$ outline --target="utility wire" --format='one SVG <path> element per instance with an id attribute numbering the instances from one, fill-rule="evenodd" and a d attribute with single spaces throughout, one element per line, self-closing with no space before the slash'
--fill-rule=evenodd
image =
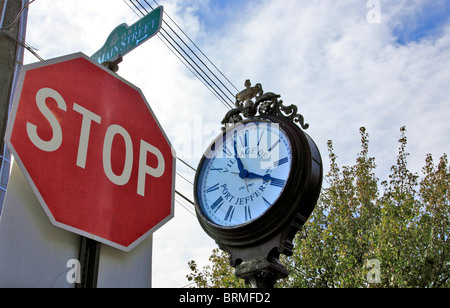
<path id="1" fill-rule="evenodd" d="M 228 98 L 233 105 L 233 102 L 234 95 L 217 76 L 213 72 L 200 58 L 191 48 L 165 20 L 162 21 L 183 43 L 189 50 L 200 62 L 213 76 L 229 93 L 232 99 Z M 178 25 L 165 11 L 165 14 L 175 25 L 186 37 L 200 52 L 216 69 L 222 76 L 224 76 L 227 81 L 232 85 L 232 84 L 224 75 L 200 49 L 190 38 Z M 147 0 L 143 1 L 153 10 L 154 8 L 149 4 Z M 229 94 L 225 94 L 218 86 L 218 88 L 225 96 Z M 217 84 L 210 78 L 210 79 L 217 87 Z M 232 105 L 228 107 L 233 108 Z M 154 2 L 159 5 L 155 0 Z"/>
<path id="2" fill-rule="evenodd" d="M 206 87 L 214 91 L 213 93 L 228 108 L 233 108 L 212 86 L 205 78 L 201 77 L 202 75 L 186 58 L 180 51 L 181 50 L 196 66 L 204 75 L 208 75 L 206 73 L 188 54 L 167 31 L 163 26 L 161 28 L 172 41 L 171 43 L 164 34 L 160 33 L 163 38 L 159 37 L 161 40 L 178 58 Z M 219 82 L 233 97 L 233 94 L 224 84 L 186 43 L 167 22 L 163 18 L 163 22 L 188 49 Z M 188 39 L 196 48 L 221 75 L 237 90 L 237 89 L 214 64 L 201 50 L 180 27 L 165 11 L 164 13 Z M 128 0 L 143 17 L 145 15 L 137 5 L 132 0 Z M 194 168 L 179 157 L 176 158 L 195 172 L 197 170 Z M 209 76 L 206 76 L 223 95 L 227 96 Z M 144 6 L 143 4 L 136 0 L 140 7 L 148 14 L 149 12 Z M 194 184 L 179 173 L 176 173 L 182 178 L 189 183 L 193 185 Z M 140 15 L 124 0 L 128 7 L 138 16 Z M 183 195 L 180 195 L 186 200 L 193 205 L 194 203 Z M 147 0 L 143 1 L 153 10 L 154 8 L 149 4 Z M 174 42 L 179 48 L 178 50 L 173 44 Z M 229 101 L 234 102 L 228 97 L 227 97 Z M 160 6 L 155 0 L 156 5 Z"/>
<path id="3" fill-rule="evenodd" d="M 181 28 L 170 16 L 168 13 L 164 12 L 164 13 L 175 25 L 188 39 L 196 48 L 208 61 L 222 76 L 237 92 L 239 92 L 238 88 L 223 74 L 220 70 L 203 52 Z M 153 1 L 156 5 L 160 6 L 157 1 L 153 0 Z M 231 94 L 234 96 L 234 95 L 232 92 Z"/>
<path id="4" fill-rule="evenodd" d="M 31 53 L 42 62 L 45 60 L 34 51 L 37 50 L 37 49 L 29 45 L 29 44 L 14 37 L 6 31 L 1 31 L 0 33 L 3 35 L 7 36 L 10 39 L 21 45 Z"/>
<path id="5" fill-rule="evenodd" d="M 214 93 L 216 97 L 220 97 L 221 102 L 228 108 L 230 109 L 232 108 L 229 102 L 227 102 L 227 98 L 222 90 L 218 87 L 204 71 L 187 53 L 173 38 L 163 27 L 162 30 L 166 34 L 161 33 L 161 35 L 180 55 L 201 78 Z M 167 35 L 174 43 L 178 47 L 183 51 L 184 55 L 180 52 L 166 36 Z M 190 62 L 185 58 L 187 57 L 193 62 Z M 205 75 L 211 81 L 209 81 L 203 76 Z M 218 90 L 223 93 L 221 95 Z M 200 69 L 201 73 L 197 70 Z M 213 85 L 209 82 L 212 81 Z M 190 64 L 193 63 L 194 65 Z M 203 73 L 204 75 L 200 74 Z"/>
<path id="6" fill-rule="evenodd" d="M 123 0 L 123 2 L 137 15 L 140 19 L 141 17 L 142 16 L 138 14 L 130 5 L 127 1 L 128 0 Z"/>
<path id="7" fill-rule="evenodd" d="M 181 193 L 176 190 L 174 191 L 181 197 L 192 205 L 195 205 L 194 202 L 193 202 L 188 198 Z"/>
<path id="8" fill-rule="evenodd" d="M 189 50 L 208 70 L 231 95 L 233 97 L 234 95 L 216 75 L 212 71 L 189 46 L 189 45 L 185 43 L 183 39 L 178 35 L 176 31 L 174 31 L 172 27 L 164 20 L 163 19 L 163 23 L 167 25 L 170 29 L 185 45 Z M 196 48 L 204 55 L 204 54 L 199 48 L 189 37 L 173 20 L 168 14 L 166 14 L 170 20 L 174 23 Z M 143 1 L 153 10 L 154 8 L 145 0 Z M 214 64 L 212 65 L 221 73 Z M 155 0 L 154 2 L 159 6 L 159 5 Z M 210 59 L 205 56 L 208 60 Z M 221 92 L 224 94 L 226 93 Z M 232 99 L 231 102 L 233 103 Z"/>
<path id="9" fill-rule="evenodd" d="M 191 211 L 193 210 L 192 209 L 186 206 L 181 202 L 179 200 L 175 200 L 175 202 L 182 206 L 183 208 L 193 216 L 196 217 L 195 213 Z"/>
<path id="10" fill-rule="evenodd" d="M 187 163 L 183 160 L 181 158 L 177 157 L 178 160 L 180 161 L 195 172 L 197 171 L 196 169 Z"/>
<path id="11" fill-rule="evenodd" d="M 140 17 L 143 15 L 145 15 L 141 10 L 133 1 L 129 1 L 133 6 L 128 5 L 125 0 L 124 1 L 127 5 L 134 13 Z M 190 204 L 194 205 L 194 203 L 189 199 L 179 192 L 177 191 L 174 192 L 185 200 L 187 200 Z M 183 160 L 177 157 L 177 159 L 194 171 L 196 171 L 195 169 Z M 175 55 L 178 56 L 166 43 L 162 38 L 158 36 Z M 177 172 L 178 175 L 193 185 L 192 182 L 189 181 L 179 173 Z M 176 201 L 192 214 L 186 207 L 177 200 Z M 140 16 L 135 10 L 135 9 L 140 12 Z M 182 61 L 191 71 L 192 73 L 192 70 Z M 142 7 L 141 3 L 138 4 Z"/>
<path id="12" fill-rule="evenodd" d="M 193 64 L 189 62 L 183 54 L 167 39 L 161 31 L 156 35 L 172 52 L 191 72 L 197 78 L 210 90 L 212 94 L 216 96 L 221 102 L 225 107 L 229 108 L 226 103 L 226 102 L 212 87 L 193 65 Z M 137 15 L 141 17 L 145 15 L 141 8 L 143 9 L 142 4 L 138 2 L 140 9 L 133 1 L 129 0 L 129 1 L 134 7 L 142 15 Z M 137 13 L 130 5 L 129 7 L 137 14 Z M 162 31 L 164 29 L 161 27 Z"/>
<path id="13" fill-rule="evenodd" d="M 203 83 L 205 87 L 209 89 L 212 94 L 220 101 L 222 100 L 215 92 L 210 89 L 203 79 L 196 74 L 187 63 L 183 61 L 179 54 L 172 49 L 170 48 L 169 44 L 164 41 L 159 34 L 157 36 L 161 41 L 164 45 L 165 44 L 168 49 L 182 62 L 185 66 L 199 81 Z M 227 107 L 228 109 L 228 107 L 225 103 L 225 107 Z"/>
<path id="14" fill-rule="evenodd" d="M 239 92 L 238 88 L 231 82 L 209 58 L 203 52 L 181 28 L 170 16 L 168 13 L 164 12 L 164 13 L 175 25 L 188 39 L 196 48 L 208 61 L 222 76 L 237 92 Z M 159 6 L 158 2 L 154 0 L 153 1 L 154 3 Z M 234 96 L 234 95 L 232 92 L 231 94 Z"/>
<path id="15" fill-rule="evenodd" d="M 177 172 L 175 173 L 187 182 L 192 185 L 193 185 L 193 183 L 181 174 Z"/>
<path id="16" fill-rule="evenodd" d="M 204 53 L 168 14 L 164 12 L 165 16 L 167 16 L 175 27 L 170 26 L 164 18 L 160 31 L 157 36 L 180 61 L 188 68 L 191 73 L 199 79 L 226 108 L 230 109 L 234 108 L 234 101 L 235 97 L 232 91 L 225 84 L 224 80 L 237 91 L 239 90 L 230 81 Z M 142 17 L 149 13 L 149 9 L 154 10 L 152 6 L 147 0 L 143 0 L 147 7 L 139 0 L 130 0 L 127 2 L 123 0 L 127 5 L 137 16 Z M 195 206 L 193 202 L 179 191 L 175 190 L 175 192 L 183 202 L 177 199 L 175 201 L 188 211 L 191 215 L 196 216 L 190 207 L 183 203 L 187 201 L 190 205 Z M 176 158 L 196 173 L 196 169 L 182 159 L 178 157 Z M 192 48 L 187 43 L 177 32 L 174 28 L 178 29 L 194 47 Z M 218 72 L 223 79 L 219 78 L 217 74 L 208 66 L 212 65 L 214 69 Z M 179 176 L 188 182 L 193 185 L 193 183 L 177 172 Z M 204 57 L 205 61 L 201 59 L 197 52 L 192 49 L 195 49 Z M 154 3 L 159 6 L 158 2 L 153 0 Z"/>
<path id="17" fill-rule="evenodd" d="M 13 27 L 20 19 L 20 17 L 25 9 L 32 3 L 36 0 L 32 0 L 24 4 L 24 5 L 17 15 L 12 23 L 12 24 L 9 25 L 5 27 L 1 27 L 0 30 L 7 30 Z M 5 9 L 6 11 L 6 6 Z"/>
<path id="18" fill-rule="evenodd" d="M 191 67 L 191 69 L 195 71 L 195 76 L 202 79 L 204 84 L 206 83 L 207 88 L 212 91 L 215 96 L 220 98 L 221 102 L 228 108 L 232 108 L 228 102 L 225 94 L 210 77 L 205 72 L 200 66 L 186 51 L 173 37 L 165 28 L 162 24 L 162 26 L 159 35 L 170 45 L 172 49 L 176 51 L 184 61 L 186 63 Z M 140 10 L 144 10 L 147 15 L 150 12 L 144 6 L 141 2 L 137 2 L 141 9 L 133 2 L 130 0 L 133 5 L 144 17 L 146 15 Z M 182 40 L 181 40 L 186 47 L 188 45 Z M 167 25 L 167 24 L 163 19 L 163 23 Z M 173 30 L 172 32 L 179 37 Z M 219 91 L 223 93 L 221 95 Z M 207 77 L 209 80 L 208 82 Z"/>
<path id="19" fill-rule="evenodd" d="M 174 28 L 167 23 L 164 18 L 159 35 L 161 36 L 167 47 L 178 54 L 178 57 L 185 65 L 190 67 L 190 71 L 193 72 L 196 77 L 200 79 L 207 88 L 229 109 L 233 109 L 234 97 L 233 93 L 224 83 L 199 56 L 174 29 Z M 150 12 L 142 2 L 129 0 L 129 1 L 140 14 L 144 15 Z M 204 54 L 194 42 L 189 38 L 185 32 L 181 30 L 188 39 L 203 56 Z M 223 77 L 224 75 L 212 62 L 208 57 L 204 56 Z M 163 13 L 175 24 L 177 28 L 181 29 L 166 12 Z M 145 0 L 144 1 L 150 9 L 154 8 Z M 226 77 L 224 78 L 234 87 L 235 87 Z"/>
<path id="20" fill-rule="evenodd" d="M 8 30 L 15 26 L 19 21 L 21 16 L 25 9 L 36 0 L 31 0 L 24 4 L 24 5 L 20 11 L 18 13 L 11 24 L 5 27 L 0 27 L 0 33 L 6 36 L 21 45 L 41 61 L 44 61 L 44 59 L 38 55 L 36 51 L 34 50 L 38 50 L 27 43 L 16 38 L 10 34 Z M 4 4 L 4 8 L 6 11 L 6 7 Z"/>

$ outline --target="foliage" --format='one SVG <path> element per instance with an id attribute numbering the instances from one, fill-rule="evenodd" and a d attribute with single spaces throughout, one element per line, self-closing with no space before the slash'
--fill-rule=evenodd
<path id="1" fill-rule="evenodd" d="M 229 258 L 227 254 L 218 249 L 214 249 L 212 254 L 208 260 L 212 262 L 212 266 L 205 266 L 202 271 L 200 271 L 195 261 L 187 262 L 192 273 L 187 276 L 188 281 L 195 283 L 198 288 L 207 288 L 211 287 L 216 288 L 241 288 L 245 287 L 244 280 L 238 278 L 234 275 L 234 271 L 229 264 Z"/>
<path id="2" fill-rule="evenodd" d="M 278 283 L 278 287 L 450 287 L 450 252 L 448 239 L 450 231 L 450 169 L 446 154 L 435 166 L 431 155 L 427 156 L 422 178 L 407 169 L 406 129 L 402 127 L 396 166 L 392 166 L 388 181 L 379 182 L 374 173 L 376 168 L 375 159 L 368 154 L 369 136 L 365 128 L 361 128 L 361 151 L 357 156 L 355 165 L 339 167 L 332 142 L 328 141 L 328 154 L 330 161 L 330 171 L 324 176 L 328 186 L 323 189 L 317 205 L 310 219 L 296 236 L 294 256 L 281 258 L 291 273 L 290 277 Z M 203 272 L 199 271 L 194 261 L 189 262 L 192 272 L 187 279 L 195 282 L 197 287 L 242 287 L 244 282 L 234 277 L 232 268 L 228 265 L 226 253 L 215 250 L 211 259 L 213 266 L 204 268 Z"/>

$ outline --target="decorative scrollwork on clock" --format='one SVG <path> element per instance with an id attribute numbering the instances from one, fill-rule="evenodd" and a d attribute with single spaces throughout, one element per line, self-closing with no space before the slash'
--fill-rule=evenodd
<path id="1" fill-rule="evenodd" d="M 250 80 L 246 80 L 245 85 L 246 89 L 238 93 L 236 96 L 235 108 L 229 111 L 225 116 L 221 123 L 224 125 L 224 131 L 227 126 L 243 121 L 243 117 L 248 118 L 254 117 L 258 112 L 260 116 L 269 115 L 275 115 L 292 121 L 299 124 L 305 130 L 309 128 L 309 124 L 305 123 L 302 115 L 297 113 L 298 111 L 298 107 L 292 104 L 288 106 L 283 105 L 283 101 L 278 99 L 282 96 L 271 92 L 264 93 L 262 86 L 258 83 L 252 88 Z"/>

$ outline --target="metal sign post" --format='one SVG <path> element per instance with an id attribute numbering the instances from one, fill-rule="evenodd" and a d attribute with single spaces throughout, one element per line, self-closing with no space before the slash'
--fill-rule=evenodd
<path id="1" fill-rule="evenodd" d="M 81 276 L 80 283 L 76 283 L 76 288 L 97 288 L 99 265 L 101 249 L 101 243 L 91 239 L 82 236 L 81 238 L 80 253 L 79 260 L 81 267 Z"/>

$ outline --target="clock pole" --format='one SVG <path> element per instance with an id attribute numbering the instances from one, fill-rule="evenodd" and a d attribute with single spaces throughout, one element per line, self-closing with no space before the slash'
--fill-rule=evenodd
<path id="1" fill-rule="evenodd" d="M 264 259 L 254 260 L 247 262 L 241 264 L 240 266 L 236 267 L 235 274 L 238 277 L 244 279 L 248 283 L 254 288 L 273 288 L 277 280 L 287 278 L 289 274 L 285 267 L 279 262 L 278 258 L 269 257 Z"/>
<path id="2" fill-rule="evenodd" d="M 306 222 L 316 205 L 322 185 L 323 169 L 320 153 L 315 143 L 304 131 L 310 126 L 305 124 L 303 116 L 297 113 L 298 109 L 295 105 L 285 106 L 279 95 L 269 92 L 264 92 L 260 83 L 253 86 L 248 79 L 245 83 L 245 89 L 236 95 L 236 107 L 227 113 L 222 122 L 223 135 L 218 136 L 216 140 L 233 140 L 232 151 L 224 147 L 220 150 L 220 141 L 217 149 L 214 142 L 210 149 L 226 153 L 229 157 L 219 158 L 213 154 L 215 164 L 221 164 L 220 159 L 225 162 L 227 173 L 238 175 L 245 183 L 245 188 L 249 191 L 246 180 L 262 180 L 262 185 L 247 198 L 252 201 L 259 197 L 267 208 L 257 217 L 251 215 L 252 207 L 245 202 L 245 208 L 238 209 L 245 219 L 232 222 L 231 218 L 240 204 L 231 204 L 229 190 L 232 185 L 227 185 L 227 175 L 223 174 L 217 166 L 212 167 L 212 158 L 203 157 L 199 164 L 194 185 L 194 195 L 197 217 L 201 226 L 207 234 L 215 240 L 219 247 L 230 255 L 230 265 L 235 268 L 235 275 L 243 279 L 254 288 L 273 288 L 277 281 L 288 277 L 289 273 L 279 260 L 281 254 L 292 256 L 294 247 L 293 241 L 296 234 Z M 249 145 L 253 143 L 247 139 L 252 137 L 259 139 L 252 144 L 257 144 L 256 152 L 271 153 L 274 148 L 280 148 L 280 144 L 284 144 L 284 153 L 288 153 L 286 157 L 282 157 L 270 162 L 267 169 L 247 170 L 247 159 L 259 159 L 259 164 L 268 165 L 261 155 L 254 158 L 239 157 L 236 138 L 231 136 L 240 132 L 244 132 L 239 138 L 242 152 L 254 152 Z M 261 150 L 260 141 L 265 132 L 259 133 L 266 127 L 272 127 L 268 123 L 279 127 L 275 141 L 270 142 L 266 149 Z M 267 187 L 280 189 L 277 199 L 271 203 L 263 197 Z M 276 171 L 289 166 L 288 177 L 273 176 Z M 254 122 L 258 128 L 256 135 L 251 133 Z M 225 188 L 221 195 L 213 194 L 221 188 Z M 266 136 L 270 134 L 271 129 L 265 131 Z M 218 219 L 215 213 L 221 213 Z M 232 167 L 237 170 L 227 170 Z"/>

